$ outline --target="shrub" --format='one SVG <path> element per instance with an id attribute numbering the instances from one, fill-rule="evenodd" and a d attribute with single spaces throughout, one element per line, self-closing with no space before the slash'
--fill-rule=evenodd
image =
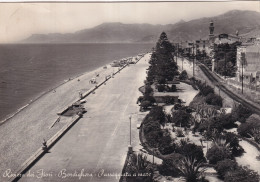
<path id="1" fill-rule="evenodd" d="M 184 133 L 183 133 L 182 129 L 179 129 L 179 127 L 176 131 L 176 136 L 179 137 L 184 137 Z"/>
<path id="2" fill-rule="evenodd" d="M 152 85 L 147 84 L 145 87 L 145 95 L 150 95 L 153 91 L 152 87 L 150 86 Z"/>
<path id="3" fill-rule="evenodd" d="M 176 85 L 172 84 L 172 85 L 167 87 L 166 91 L 169 92 L 176 92 L 177 90 Z"/>
<path id="4" fill-rule="evenodd" d="M 206 155 L 208 160 L 209 160 L 210 165 L 211 164 L 215 164 L 219 161 L 226 159 L 232 159 L 232 155 L 230 150 L 228 150 L 230 149 L 224 146 L 219 146 L 213 145 L 208 151 Z"/>
<path id="5" fill-rule="evenodd" d="M 176 149 L 176 153 L 177 152 L 183 155 L 183 156 L 190 157 L 197 160 L 197 161 L 202 162 L 206 161 L 203 153 L 202 147 L 200 146 L 195 145 L 195 144 L 188 143 L 184 144 L 180 146 Z"/>
<path id="6" fill-rule="evenodd" d="M 186 112 L 187 111 L 182 110 L 178 110 L 172 113 L 172 122 L 175 123 L 176 126 L 180 126 L 181 125 L 183 127 L 188 127 L 190 124 L 191 114 Z"/>
<path id="7" fill-rule="evenodd" d="M 163 135 L 160 139 L 159 147 L 159 151 L 164 155 L 173 153 L 174 152 L 176 147 L 175 144 L 172 139 L 168 130 L 163 130 Z"/>
<path id="8" fill-rule="evenodd" d="M 142 101 L 140 106 L 144 109 L 146 109 L 151 106 L 152 106 L 152 103 L 150 101 L 144 100 Z"/>
<path id="9" fill-rule="evenodd" d="M 158 92 L 164 92 L 165 90 L 165 86 L 163 85 L 157 85 Z"/>
<path id="10" fill-rule="evenodd" d="M 244 150 L 239 144 L 239 140 L 237 136 L 233 133 L 228 132 L 228 133 L 225 134 L 225 138 L 227 143 L 228 143 L 230 148 L 232 152 L 232 156 L 236 157 L 241 155 L 244 151 Z"/>
<path id="11" fill-rule="evenodd" d="M 237 163 L 235 161 L 228 159 L 227 159 L 217 162 L 217 166 L 216 164 L 215 168 L 218 174 L 221 179 L 224 179 L 225 174 L 230 171 L 235 170 L 237 167 Z"/>
<path id="12" fill-rule="evenodd" d="M 219 96 L 213 93 L 209 93 L 206 97 L 206 103 L 210 105 L 214 105 L 222 107 L 222 98 Z"/>
<path id="13" fill-rule="evenodd" d="M 252 114 L 252 111 L 249 109 L 240 104 L 237 106 L 235 106 L 232 112 L 233 117 L 235 117 L 239 122 L 244 123 L 248 117 Z"/>
<path id="14" fill-rule="evenodd" d="M 180 172 L 177 167 L 180 165 L 180 161 L 181 161 L 183 157 L 182 155 L 177 153 L 174 153 L 172 154 L 165 159 L 164 158 L 162 164 L 158 166 L 158 169 L 161 175 L 167 176 L 171 176 L 175 177 L 180 175 Z"/>
<path id="15" fill-rule="evenodd" d="M 239 166 L 234 170 L 227 172 L 224 179 L 224 182 L 259 182 L 260 179 L 258 173 L 253 171 L 253 170 L 248 169 L 247 167 L 243 167 Z"/>
<path id="16" fill-rule="evenodd" d="M 188 75 L 186 71 L 187 70 L 183 70 L 179 76 L 180 81 L 181 80 L 185 80 L 188 79 Z"/>
<path id="17" fill-rule="evenodd" d="M 174 110 L 178 110 L 182 107 L 180 103 L 179 105 L 178 103 L 174 105 Z"/>
<path id="18" fill-rule="evenodd" d="M 127 180 L 125 181 L 132 182 L 148 182 L 152 181 L 153 175 L 141 176 L 133 176 L 136 174 L 144 173 L 148 173 L 152 174 L 153 173 L 153 169 L 151 163 L 147 160 L 147 156 L 142 154 L 136 154 L 134 153 L 130 155 L 128 160 L 128 164 L 126 167 L 126 172 L 130 174 L 131 174 L 131 176 L 127 176 Z"/>
<path id="19" fill-rule="evenodd" d="M 151 102 L 152 104 L 156 102 L 155 98 L 152 96 L 148 95 L 144 95 L 143 98 L 143 100 Z"/>
<path id="20" fill-rule="evenodd" d="M 165 103 L 168 104 L 174 104 L 175 103 L 175 99 L 174 98 L 170 96 L 166 96 L 165 99 Z"/>
<path id="21" fill-rule="evenodd" d="M 247 120 L 249 121 L 245 123 L 242 123 L 238 128 L 238 130 L 237 130 L 240 135 L 246 137 L 250 137 L 253 133 L 253 129 L 260 129 L 260 123 L 258 119 L 253 117 L 251 117 Z"/>
<path id="22" fill-rule="evenodd" d="M 222 123 L 222 126 L 227 129 L 233 128 L 238 126 L 235 124 L 236 120 L 231 113 L 228 114 L 221 114 L 218 118 L 217 120 Z"/>
<path id="23" fill-rule="evenodd" d="M 202 174 L 205 170 L 201 162 L 199 162 L 195 159 L 187 157 L 185 157 L 181 162 L 178 168 L 182 173 L 184 176 L 187 182 L 194 182 L 205 181 L 205 179 L 200 179 L 202 178 Z"/>
<path id="24" fill-rule="evenodd" d="M 211 118 L 207 120 L 206 120 L 202 123 L 199 125 L 198 130 L 200 132 L 206 131 L 210 133 L 208 133 L 209 135 L 210 138 L 214 132 L 220 133 L 224 130 L 223 129 L 222 123 L 217 120 L 217 118 Z"/>
<path id="25" fill-rule="evenodd" d="M 214 93 L 214 89 L 211 87 L 205 84 L 201 84 L 201 82 L 198 86 L 200 91 L 200 94 L 204 96 L 206 96 L 211 93 Z"/>

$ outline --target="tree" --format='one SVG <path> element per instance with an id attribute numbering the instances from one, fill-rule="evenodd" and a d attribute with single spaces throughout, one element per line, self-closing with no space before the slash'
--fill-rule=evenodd
<path id="1" fill-rule="evenodd" d="M 185 80 L 188 79 L 188 75 L 186 71 L 187 70 L 183 70 L 179 76 L 180 81 L 181 80 Z"/>
<path id="2" fill-rule="evenodd" d="M 128 178 L 127 181 L 134 182 L 148 182 L 152 181 L 153 175 L 153 169 L 151 163 L 147 161 L 147 156 L 140 153 L 136 154 L 135 153 L 131 154 L 128 160 L 128 164 L 126 170 L 127 172 L 131 174 L 131 176 L 130 177 L 126 177 Z M 145 176 L 137 175 L 140 174 L 144 174 L 147 173 L 151 175 Z M 135 174 L 136 176 L 133 175 Z"/>
<path id="3" fill-rule="evenodd" d="M 206 170 L 205 169 L 200 161 L 199 163 L 196 159 L 185 157 L 181 162 L 178 168 L 182 173 L 184 176 L 187 182 L 195 182 L 200 181 L 198 180 L 202 177 L 202 173 Z"/>

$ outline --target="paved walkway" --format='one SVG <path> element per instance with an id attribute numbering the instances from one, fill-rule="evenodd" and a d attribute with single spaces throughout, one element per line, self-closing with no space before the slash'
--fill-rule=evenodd
<path id="1" fill-rule="evenodd" d="M 115 176 L 121 173 L 125 160 L 129 143 L 129 114 L 137 113 L 139 108 L 135 101 L 141 93 L 137 90 L 142 85 L 146 76 L 145 71 L 148 66 L 149 55 L 146 56 L 140 60 L 138 64 L 129 66 L 123 70 L 112 79 L 108 81 L 106 85 L 101 86 L 96 92 L 88 97 L 85 106 L 88 112 L 76 124 L 49 152 L 30 169 L 20 181 L 76 181 L 80 180 L 85 181 L 105 181 L 107 182 L 120 180 Z M 132 124 L 132 129 L 136 130 L 136 125 Z"/>

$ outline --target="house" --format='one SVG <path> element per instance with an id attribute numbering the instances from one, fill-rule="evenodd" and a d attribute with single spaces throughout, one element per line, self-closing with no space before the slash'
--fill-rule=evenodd
<path id="1" fill-rule="evenodd" d="M 237 81 L 241 82 L 242 80 L 242 70 L 243 72 L 243 81 L 246 83 L 258 85 L 260 85 L 260 44 L 256 43 L 257 44 L 242 44 L 237 50 L 237 71 L 236 75 Z M 242 60 L 243 55 L 245 59 L 243 63 Z"/>

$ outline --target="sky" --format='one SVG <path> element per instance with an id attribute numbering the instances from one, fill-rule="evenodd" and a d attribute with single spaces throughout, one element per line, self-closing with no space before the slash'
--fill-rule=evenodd
<path id="1" fill-rule="evenodd" d="M 65 3 L 41 3 L 37 2 L 31 3 L 0 3 L 0 43 L 8 43 L 22 40 L 28 37 L 32 34 L 65 33 L 72 33 L 84 29 L 93 27 L 106 22 L 137 23 L 162 24 L 172 24 L 182 20 L 188 21 L 194 19 L 219 15 L 231 10 L 237 9 L 240 10 L 251 10 L 260 12 L 260 1 L 225 1 L 223 2 L 124 2 L 118 3 L 112 2 L 104 3 L 71 3 L 73 2 Z"/>

